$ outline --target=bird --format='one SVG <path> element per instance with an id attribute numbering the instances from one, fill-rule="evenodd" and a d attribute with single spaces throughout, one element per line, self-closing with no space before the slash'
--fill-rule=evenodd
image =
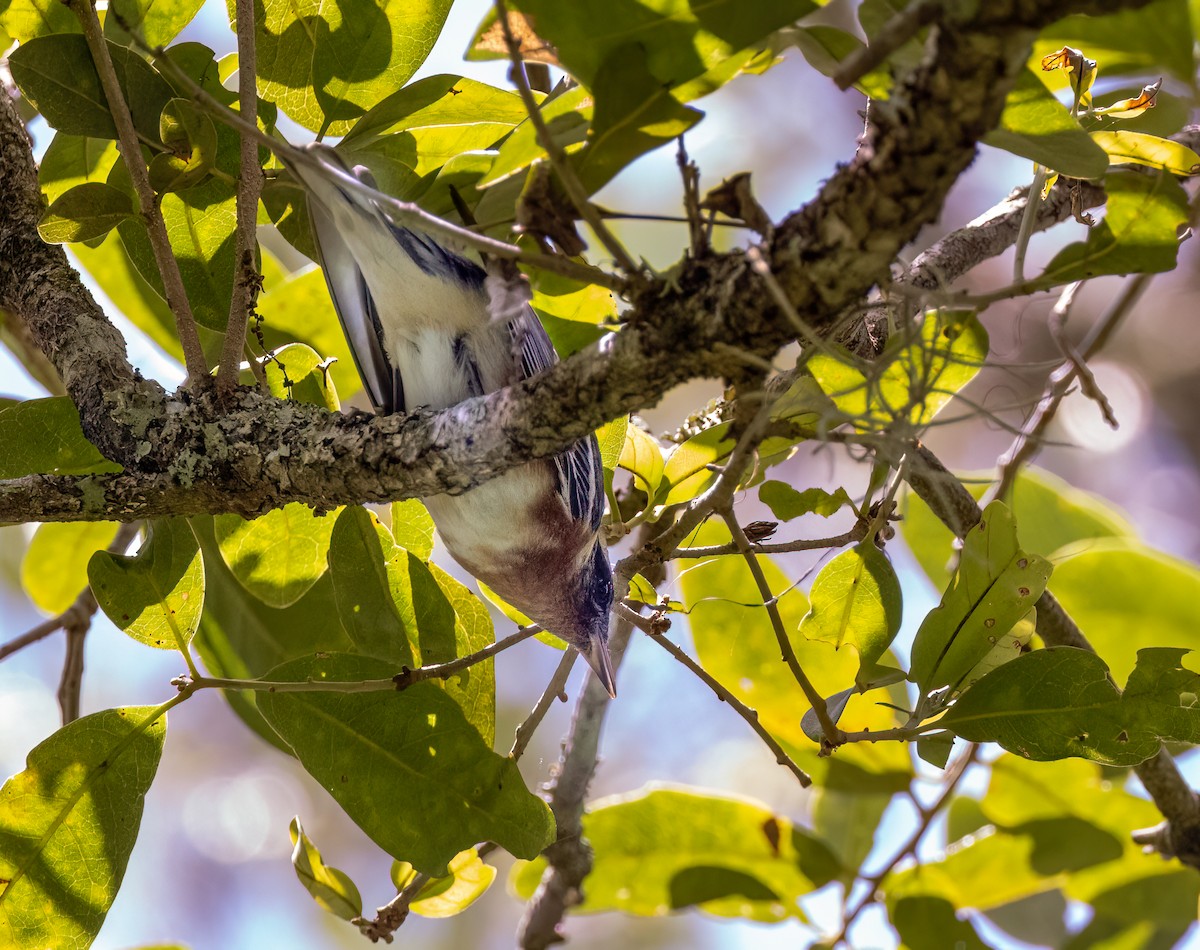
<path id="1" fill-rule="evenodd" d="M 377 413 L 446 408 L 540 373 L 558 361 L 556 350 L 528 302 L 499 317 L 492 313 L 485 269 L 416 228 L 400 224 L 373 194 L 375 179 L 364 165 L 351 166 L 332 146 L 312 142 L 285 164 L 305 192 L 315 247 L 331 298 L 368 397 Z M 599 535 L 604 504 L 603 472 L 597 440 L 592 434 L 550 459 L 528 462 L 459 495 L 444 494 L 422 498 L 448 551 L 463 568 L 514 607 L 580 652 L 609 696 L 616 697 L 614 674 L 608 648 L 608 623 L 614 597 L 612 571 Z"/>

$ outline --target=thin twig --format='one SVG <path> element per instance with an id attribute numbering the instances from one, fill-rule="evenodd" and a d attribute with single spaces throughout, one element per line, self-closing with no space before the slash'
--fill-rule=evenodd
<path id="1" fill-rule="evenodd" d="M 1003 499 L 1008 497 L 1020 469 L 1036 456 L 1040 450 L 1045 433 L 1078 375 L 1081 366 L 1102 348 L 1130 312 L 1153 278 L 1154 274 L 1139 274 L 1126 282 L 1119 296 L 1096 324 L 1081 350 L 1079 359 L 1068 359 L 1050 374 L 1041 399 L 1009 449 L 999 457 L 997 481 L 989 497 Z M 1054 309 L 1065 317 L 1074 298 L 1073 290 L 1079 285 L 1073 284 L 1065 292 Z"/>
<path id="2" fill-rule="evenodd" d="M 619 267 L 630 276 L 638 274 L 640 270 L 622 244 L 614 236 L 590 201 L 586 190 L 576 174 L 564 150 L 549 132 L 528 82 L 520 52 L 520 45 L 513 33 L 505 0 L 495 0 L 495 7 L 512 63 L 512 77 L 537 135 L 538 143 L 544 151 L 573 205 Z"/>
<path id="3" fill-rule="evenodd" d="M 566 701 L 565 686 L 575 662 L 579 654 L 575 649 L 567 648 L 555 672 L 527 718 L 519 725 L 515 732 L 513 745 L 508 756 L 516 762 L 523 755 L 536 730 L 555 701 Z"/>
<path id="4" fill-rule="evenodd" d="M 867 521 L 860 521 L 852 528 L 843 534 L 829 538 L 770 543 L 750 543 L 751 550 L 757 554 L 767 555 L 800 552 L 801 551 L 834 549 L 859 542 L 866 536 Z M 715 557 L 742 553 L 737 544 L 728 544 L 679 548 L 665 555 L 664 559 Z"/>
<path id="5" fill-rule="evenodd" d="M 152 189 L 131 114 L 121 89 L 95 7 L 90 0 L 71 0 L 70 6 L 80 22 L 117 130 L 121 151 L 139 202 L 141 214 L 147 226 L 149 238 L 163 284 L 166 303 L 174 316 L 188 374 L 193 382 L 199 384 L 207 378 L 208 368 L 179 267 L 172 250 L 160 206 Z"/>
<path id="6" fill-rule="evenodd" d="M 677 162 L 682 181 L 685 218 L 689 232 L 689 244 L 692 257 L 698 259 L 707 255 L 709 250 L 708 236 L 703 213 L 700 207 L 700 198 L 699 187 L 700 175 L 698 167 L 689 157 L 686 149 L 683 134 L 678 137 Z M 643 220 L 649 220 L 658 216 L 636 216 Z M 604 217 L 609 218 L 615 215 L 601 211 Z M 622 217 L 634 217 L 626 215 Z"/>
<path id="7" fill-rule="evenodd" d="M 840 933 L 829 943 L 830 948 L 847 942 L 848 932 L 865 908 L 873 902 L 883 882 L 904 858 L 915 855 L 920 844 L 935 818 L 948 803 L 961 779 L 978 754 L 979 746 L 972 742 L 962 755 L 946 773 L 942 793 L 931 806 L 923 807 L 914 799 L 919 817 L 917 828 L 884 868 L 863 881 L 869 886 L 868 892 L 844 918 Z"/>
<path id="8" fill-rule="evenodd" d="M 779 610 L 775 594 L 771 589 L 759 560 L 731 508 L 726 508 L 717 512 L 725 521 L 739 550 L 748 566 L 762 597 L 784 661 L 804 693 L 814 711 L 821 726 L 826 743 L 836 747 L 843 741 L 842 734 L 830 716 L 825 700 L 815 688 L 798 661 Z"/>
<path id="9" fill-rule="evenodd" d="M 521 628 L 514 633 L 475 652 L 440 664 L 432 664 L 412 669 L 406 667 L 392 679 L 397 690 L 403 690 L 418 682 L 431 679 L 446 679 L 526 640 L 543 630 L 539 625 L 532 624 Z"/>
<path id="10" fill-rule="evenodd" d="M 742 703 L 737 697 L 678 646 L 657 630 L 654 619 L 642 617 L 623 605 L 618 605 L 618 611 L 670 654 L 709 687 L 720 700 L 725 703 L 747 722 L 773 754 L 777 763 L 789 769 L 796 777 L 802 787 L 807 788 L 812 784 L 812 779 L 787 753 L 770 732 L 762 725 L 757 711 Z"/>
<path id="11" fill-rule="evenodd" d="M 889 19 L 876 36 L 871 37 L 868 44 L 857 49 L 844 59 L 832 78 L 841 90 L 848 89 L 870 72 L 882 65 L 889 57 L 933 20 L 942 7 L 942 0 L 916 0 Z"/>
<path id="12" fill-rule="evenodd" d="M 240 168 L 236 204 L 236 268 L 229 315 L 217 379 L 218 392 L 227 394 L 236 386 L 243 355 L 249 318 L 254 309 L 261 281 L 255 263 L 257 210 L 264 179 L 260 163 L 257 142 L 242 134 L 240 141 Z M 236 19 L 238 46 L 239 105 L 241 116 L 247 124 L 257 125 L 256 53 L 254 0 L 236 0 Z"/>
<path id="13" fill-rule="evenodd" d="M 362 917 L 356 918 L 351 922 L 359 927 L 361 933 L 373 942 L 382 941 L 391 944 L 393 934 L 405 921 L 409 915 L 411 903 L 429 880 L 429 874 L 417 873 L 409 884 L 404 888 L 387 904 L 377 909 L 376 917 L 369 921 Z"/>

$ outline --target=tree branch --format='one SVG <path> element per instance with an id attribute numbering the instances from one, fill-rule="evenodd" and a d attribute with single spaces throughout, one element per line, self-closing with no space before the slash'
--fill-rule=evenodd
<path id="1" fill-rule="evenodd" d="M 207 378 L 208 368 L 179 267 L 172 250 L 159 204 L 151 185 L 130 111 L 120 87 L 95 8 L 91 0 L 70 0 L 69 5 L 79 20 L 100 79 L 101 85 L 116 127 L 123 158 L 139 200 L 141 215 L 147 227 L 150 242 L 164 288 L 166 303 L 174 316 L 189 376 L 197 383 Z"/>
<path id="2" fill-rule="evenodd" d="M 257 143 L 252 137 L 243 134 L 240 138 L 240 172 L 237 189 L 236 208 L 235 281 L 217 381 L 218 390 L 227 395 L 237 384 L 249 318 L 254 309 L 261 281 L 255 262 L 257 209 L 264 180 Z M 241 117 L 251 126 L 257 123 L 255 12 L 253 0 L 236 0 L 236 20 L 238 43 L 239 108 Z"/>

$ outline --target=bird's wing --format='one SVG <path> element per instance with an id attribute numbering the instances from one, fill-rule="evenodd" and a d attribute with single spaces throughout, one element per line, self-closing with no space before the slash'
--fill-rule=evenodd
<path id="1" fill-rule="evenodd" d="M 604 508 L 603 488 L 604 479 L 598 444 L 595 436 L 591 435 L 581 440 L 553 459 L 556 473 L 557 489 L 575 521 L 587 521 L 593 531 L 599 530 Z M 529 378 L 549 368 L 559 359 L 545 330 L 533 309 L 527 305 L 511 324 L 514 340 L 520 340 L 522 378 Z"/>
<path id="2" fill-rule="evenodd" d="M 390 413 L 405 409 L 402 379 L 383 348 L 383 335 L 375 303 L 362 272 L 350 249 L 341 235 L 332 216 L 311 184 L 316 172 L 298 175 L 308 185 L 308 207 L 314 240 L 335 309 L 349 344 L 354 361 L 372 404 L 377 412 Z M 336 183 L 329 181 L 320 185 L 337 188 Z"/>

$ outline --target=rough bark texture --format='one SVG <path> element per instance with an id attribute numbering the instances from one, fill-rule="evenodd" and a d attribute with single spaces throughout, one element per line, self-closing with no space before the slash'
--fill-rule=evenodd
<path id="1" fill-rule="evenodd" d="M 686 262 L 674 285 L 648 279 L 635 294 L 625 329 L 532 381 L 440 412 L 381 418 L 334 414 L 245 392 L 222 404 L 205 393 L 169 395 L 130 369 L 121 339 L 72 272 L 61 249 L 44 247 L 35 233 L 40 209 L 34 169 L 23 130 L 10 103 L 0 104 L 0 192 L 11 210 L 0 223 L 0 305 L 19 314 L 61 375 L 81 414 L 85 433 L 105 455 L 125 466 L 125 475 L 84 479 L 27 479 L 0 486 L 0 519 L 128 519 L 162 513 L 234 512 L 250 516 L 295 500 L 318 507 L 463 491 L 522 462 L 556 453 L 606 420 L 654 404 L 669 388 L 690 378 L 736 376 L 729 353 L 743 350 L 749 360 L 769 358 L 795 333 L 740 252 Z M 972 158 L 978 138 L 994 125 L 1035 28 L 1071 9 L 1106 10 L 1132 4 L 1106 0 L 1057 6 L 1015 1 L 982 5 L 978 12 L 956 4 L 936 32 L 929 61 L 895 89 L 892 99 L 871 111 L 873 120 L 853 162 L 839 169 L 811 203 L 781 222 L 766 252 L 773 271 L 799 313 L 817 330 L 826 330 L 886 272 L 898 252 L 939 211 L 947 191 Z"/>

